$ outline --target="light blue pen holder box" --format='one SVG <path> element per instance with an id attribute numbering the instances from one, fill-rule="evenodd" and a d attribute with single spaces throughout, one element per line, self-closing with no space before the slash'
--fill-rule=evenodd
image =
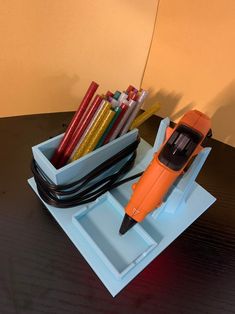
<path id="1" fill-rule="evenodd" d="M 66 165 L 59 169 L 57 169 L 51 164 L 50 160 L 55 150 L 58 146 L 63 136 L 63 134 L 57 136 L 44 142 L 32 147 L 33 156 L 39 166 L 50 180 L 57 185 L 66 184 L 79 179 L 83 177 L 98 166 L 103 162 L 111 157 L 116 155 L 120 151 L 127 146 L 132 143 L 137 139 L 138 134 L 138 130 L 135 129 L 130 132 L 99 148 L 75 161 Z"/>

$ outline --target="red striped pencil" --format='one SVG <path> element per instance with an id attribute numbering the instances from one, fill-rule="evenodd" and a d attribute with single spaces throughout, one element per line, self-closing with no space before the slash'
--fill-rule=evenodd
<path id="1" fill-rule="evenodd" d="M 92 82 L 89 87 L 79 107 L 69 125 L 64 135 L 62 140 L 54 153 L 54 154 L 51 160 L 51 162 L 56 168 L 59 161 L 59 160 L 66 148 L 73 135 L 73 134 L 77 127 L 88 105 L 96 91 L 99 85 L 95 82 Z"/>
<path id="2" fill-rule="evenodd" d="M 59 168 L 65 165 L 73 152 L 78 143 L 82 136 L 85 130 L 89 124 L 103 99 L 100 95 L 96 95 L 92 103 L 87 109 L 81 122 L 78 126 L 74 133 L 74 134 L 71 140 L 68 144 L 61 158 L 58 163 L 58 168 Z"/>

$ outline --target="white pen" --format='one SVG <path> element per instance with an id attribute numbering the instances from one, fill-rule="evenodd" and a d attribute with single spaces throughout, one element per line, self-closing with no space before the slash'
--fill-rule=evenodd
<path id="1" fill-rule="evenodd" d="M 147 97 L 149 93 L 148 91 L 144 90 L 143 90 L 140 95 L 137 101 L 137 104 L 134 109 L 129 116 L 128 119 L 123 127 L 120 131 L 120 136 L 123 135 L 128 132 L 129 128 L 131 125 L 133 121 L 136 117 L 143 103 Z"/>
<path id="2" fill-rule="evenodd" d="M 128 94 L 124 92 L 122 92 L 119 97 L 118 99 L 119 105 L 120 106 L 123 102 L 127 104 L 129 104 L 127 102 Z"/>
<path id="3" fill-rule="evenodd" d="M 128 103 L 128 108 L 119 124 L 115 130 L 113 134 L 110 138 L 109 142 L 110 142 L 116 138 L 119 134 L 123 126 L 124 126 L 132 112 L 135 108 L 135 107 L 137 104 L 138 103 L 134 100 L 130 100 Z"/>

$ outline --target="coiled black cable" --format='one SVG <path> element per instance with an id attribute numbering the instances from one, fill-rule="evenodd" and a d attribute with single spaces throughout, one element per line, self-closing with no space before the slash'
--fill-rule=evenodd
<path id="1" fill-rule="evenodd" d="M 34 159 L 32 160 L 31 169 L 37 186 L 38 192 L 43 201 L 50 205 L 61 208 L 67 208 L 85 204 L 91 202 L 104 193 L 118 186 L 136 178 L 142 175 L 143 172 L 138 173 L 130 177 L 120 180 L 121 177 L 131 170 L 134 165 L 136 154 L 136 150 L 140 141 L 139 137 L 137 140 L 101 164 L 82 178 L 71 183 L 63 185 L 58 185 L 51 183 L 44 172 L 38 165 Z M 104 172 L 113 172 L 105 177 L 99 179 L 99 177 L 104 176 Z M 119 168 L 117 170 L 117 164 L 120 164 Z"/>

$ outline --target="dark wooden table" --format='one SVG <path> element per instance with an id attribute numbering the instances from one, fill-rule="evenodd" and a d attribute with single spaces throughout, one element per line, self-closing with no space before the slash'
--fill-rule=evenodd
<path id="1" fill-rule="evenodd" d="M 0 137 L 1 143 L 0 166 L 0 214 L 0 313 L 31 313 L 67 313 L 102 313 L 106 314 L 131 313 L 235 313 L 235 193 L 235 149 L 212 139 L 208 143 L 213 149 L 197 181 L 217 198 L 217 202 L 191 226 L 120 293 L 113 299 L 109 293 L 86 262 L 48 212 L 44 209 L 26 181 L 31 175 L 29 166 L 31 158 L 31 147 L 64 131 L 73 113 L 57 113 L 7 118 L 0 119 Z M 153 117 L 141 129 L 141 136 L 152 144 L 159 124 L 159 118 Z"/>

